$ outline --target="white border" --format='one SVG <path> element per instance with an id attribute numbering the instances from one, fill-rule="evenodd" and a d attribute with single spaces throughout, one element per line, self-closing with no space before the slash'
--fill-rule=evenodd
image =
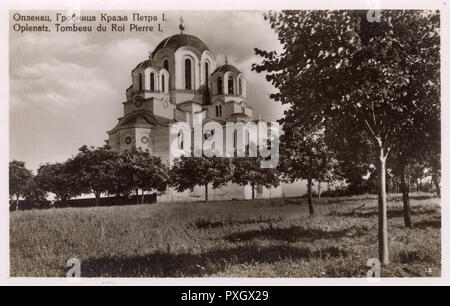
<path id="1" fill-rule="evenodd" d="M 122 278 L 108 279 L 83 279 L 78 282 L 62 278 L 9 278 L 9 228 L 8 191 L 9 121 L 9 10 L 54 9 L 67 9 L 69 1 L 57 0 L 9 0 L 0 2 L 1 45 L 0 50 L 1 59 L 0 84 L 0 102 L 0 138 L 2 145 L 0 149 L 0 197 L 4 200 L 0 207 L 0 285 L 140 285 L 169 286 L 194 285 L 203 286 L 232 285 L 236 286 L 259 285 L 286 286 L 307 285 L 360 285 L 364 286 L 383 285 L 450 285 L 450 252 L 448 240 L 450 225 L 450 210 L 446 204 L 447 194 L 447 187 L 450 183 L 446 174 L 449 166 L 445 158 L 448 154 L 450 145 L 449 138 L 450 127 L 446 119 L 449 113 L 449 109 L 446 102 L 450 100 L 449 40 L 450 36 L 449 29 L 450 3 L 445 0 L 399 0 L 379 1 L 381 9 L 441 9 L 442 67 L 442 154 L 443 158 L 442 173 L 442 219 L 443 223 L 442 232 L 442 278 L 398 279 L 278 279 L 129 279 Z M 368 0 L 279 0 L 275 1 L 249 0 L 245 1 L 239 0 L 216 1 L 202 0 L 183 2 L 172 0 L 159 1 L 137 0 L 120 1 L 90 0 L 80 0 L 82 10 L 176 10 L 230 10 L 331 9 L 367 9 L 372 1 Z"/>

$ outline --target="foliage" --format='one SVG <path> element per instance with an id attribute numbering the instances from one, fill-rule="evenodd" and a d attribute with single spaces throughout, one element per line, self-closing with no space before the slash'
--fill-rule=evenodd
<path id="1" fill-rule="evenodd" d="M 139 189 L 143 191 L 153 191 L 164 192 L 167 188 L 169 177 L 168 169 L 166 165 L 164 165 L 159 157 L 152 156 L 148 150 L 144 150 L 133 147 L 133 148 L 125 151 L 119 154 L 117 162 L 114 165 L 114 193 L 119 194 L 129 194 L 133 191 Z"/>
<path id="2" fill-rule="evenodd" d="M 267 188 L 278 187 L 280 184 L 280 175 L 276 169 L 268 168 L 262 168 L 261 165 L 262 157 L 256 157 L 255 158 L 249 157 L 244 157 L 242 158 L 233 158 L 232 162 L 233 166 L 233 171 L 232 182 L 239 185 L 244 186 L 250 185 L 252 188 L 252 198 L 255 199 L 255 189 L 257 185 L 263 186 Z"/>
<path id="3" fill-rule="evenodd" d="M 24 197 L 30 192 L 30 188 L 33 181 L 33 174 L 30 170 L 25 167 L 25 163 L 21 161 L 14 160 L 9 163 L 9 192 L 10 198 L 14 198 L 18 201 L 20 197 Z"/>
<path id="4" fill-rule="evenodd" d="M 178 192 L 183 192 L 187 190 L 193 191 L 196 186 L 205 186 L 205 201 L 208 201 L 208 186 L 212 185 L 213 189 L 217 189 L 227 184 L 232 178 L 232 164 L 230 158 L 216 157 L 190 157 L 182 156 L 174 161 L 173 167 L 170 172 L 171 184 Z"/>
<path id="5" fill-rule="evenodd" d="M 74 174 L 74 178 L 77 182 L 77 184 L 80 188 L 82 193 L 86 194 L 93 193 L 96 197 L 98 199 L 102 193 L 105 193 L 111 190 L 111 187 L 114 183 L 114 175 L 115 163 L 118 155 L 107 146 L 101 147 L 92 147 L 84 146 L 79 149 L 79 153 L 68 163 L 69 171 Z"/>
<path id="6" fill-rule="evenodd" d="M 37 170 L 36 183 L 39 189 L 45 192 L 50 192 L 56 195 L 57 199 L 64 201 L 73 197 L 81 195 L 82 192 L 77 180 L 71 171 L 69 165 L 71 161 L 70 158 L 67 162 L 63 163 L 49 163 L 41 165 Z"/>
<path id="7" fill-rule="evenodd" d="M 310 213 L 314 215 L 314 209 L 312 203 L 312 188 L 313 180 L 320 182 L 328 181 L 332 177 L 333 169 L 333 158 L 332 153 L 328 148 L 326 144 L 323 130 L 313 129 L 308 129 L 301 125 L 295 125 L 295 122 L 285 122 L 283 127 L 284 133 L 280 139 L 280 151 L 281 161 L 279 166 L 279 170 L 287 180 L 293 183 L 298 180 L 307 180 L 308 202 L 310 209 Z"/>
<path id="8" fill-rule="evenodd" d="M 292 122 L 294 126 L 302 125 L 309 127 L 315 124 L 324 125 L 332 121 L 336 132 L 340 136 L 344 136 L 349 124 L 353 124 L 353 130 L 371 142 L 374 152 L 378 174 L 380 205 L 380 242 L 380 259 L 383 264 L 388 264 L 386 182 L 386 160 L 395 145 L 400 130 L 406 125 L 420 112 L 426 117 L 438 107 L 440 94 L 439 68 L 440 64 L 440 18 L 439 13 L 425 11 L 383 11 L 380 22 L 369 22 L 366 11 L 284 11 L 269 13 L 266 17 L 278 35 L 283 47 L 283 54 L 256 49 L 256 54 L 263 57 L 262 63 L 252 68 L 258 72 L 265 72 L 268 80 L 280 91 L 272 95 L 273 99 L 291 106 L 282 122 Z M 417 90 L 411 90 L 412 84 L 417 84 L 423 92 L 419 96 Z M 424 72 L 418 77 L 421 68 Z"/>

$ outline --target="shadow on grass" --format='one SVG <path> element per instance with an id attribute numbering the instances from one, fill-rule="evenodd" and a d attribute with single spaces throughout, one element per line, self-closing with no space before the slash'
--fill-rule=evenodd
<path id="1" fill-rule="evenodd" d="M 415 228 L 422 229 L 431 228 L 440 229 L 442 228 L 442 224 L 441 220 L 426 220 L 419 222 L 415 223 L 413 227 Z"/>
<path id="2" fill-rule="evenodd" d="M 302 240 L 306 240 L 311 241 L 323 239 L 338 239 L 344 237 L 360 237 L 366 234 L 369 229 L 364 227 L 352 227 L 347 229 L 326 231 L 319 229 L 313 229 L 300 226 L 296 227 L 282 228 L 269 228 L 232 234 L 225 238 L 227 240 L 231 242 L 236 242 L 249 241 L 257 239 L 270 240 L 277 240 L 291 243 Z"/>
<path id="3" fill-rule="evenodd" d="M 365 218 L 373 218 L 378 216 L 378 210 L 360 211 L 355 210 L 350 212 L 341 212 L 331 211 L 327 216 L 340 217 Z M 418 208 L 420 209 L 412 209 L 411 215 L 415 216 L 424 215 L 431 215 L 437 213 L 437 211 L 433 209 L 424 209 Z M 403 218 L 404 214 L 403 210 L 395 209 L 397 210 L 388 210 L 388 218 Z"/>
<path id="4" fill-rule="evenodd" d="M 347 256 L 348 252 L 343 249 L 335 247 L 331 247 L 315 250 L 304 247 L 301 248 L 286 246 L 259 248 L 249 246 L 232 249 L 225 249 L 217 250 L 197 255 L 189 254 L 178 254 L 156 253 L 145 256 L 122 258 L 117 257 L 105 258 L 94 258 L 86 260 L 82 262 L 82 277 L 202 277 L 224 271 L 229 265 L 263 263 L 272 263 L 287 259 L 293 260 L 300 259 L 320 259 L 337 258 Z"/>
<path id="5" fill-rule="evenodd" d="M 362 195 L 364 196 L 359 196 L 349 197 L 345 196 L 341 197 L 325 197 L 325 199 L 329 199 L 333 203 L 350 202 L 359 201 L 357 202 L 364 201 L 377 200 L 377 195 Z M 419 200 L 423 200 L 432 199 L 436 198 L 436 196 L 432 194 L 416 194 L 412 193 L 414 194 L 410 194 L 410 199 Z M 395 202 L 402 201 L 402 195 L 400 194 L 389 194 L 388 193 L 387 198 L 389 202 Z"/>
<path id="6" fill-rule="evenodd" d="M 274 222 L 274 223 L 283 221 L 283 218 L 279 217 L 280 218 L 271 218 L 257 217 L 259 218 L 254 218 L 242 220 L 217 220 L 199 219 L 190 225 L 199 229 L 207 229 L 218 228 L 228 226 L 240 225 L 255 224 L 267 223 Z"/>

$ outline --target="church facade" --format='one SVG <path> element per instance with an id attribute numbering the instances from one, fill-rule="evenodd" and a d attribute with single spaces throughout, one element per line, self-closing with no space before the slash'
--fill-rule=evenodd
<path id="1" fill-rule="evenodd" d="M 126 100 L 123 104 L 124 114 L 113 129 L 108 131 L 109 139 L 106 141 L 113 150 L 120 152 L 133 146 L 149 150 L 153 155 L 159 157 L 170 166 L 174 158 L 169 147 L 171 143 L 170 127 L 177 122 L 185 122 L 193 126 L 213 121 L 217 122 L 223 125 L 227 122 L 249 122 L 253 120 L 253 110 L 247 103 L 246 82 L 242 73 L 234 66 L 226 62 L 223 66 L 217 63 L 214 55 L 203 41 L 194 36 L 181 33 L 164 39 L 154 50 L 147 60 L 140 62 L 131 72 L 132 84 L 126 91 Z M 250 186 L 243 187 L 231 183 L 221 189 L 209 191 L 211 200 L 251 199 L 252 193 Z M 192 191 L 180 193 L 169 189 L 157 199 L 160 201 L 195 201 L 204 199 L 205 189 L 201 186 Z M 257 188 L 256 197 L 260 198 L 281 197 L 281 188 L 269 189 L 261 186 Z"/>

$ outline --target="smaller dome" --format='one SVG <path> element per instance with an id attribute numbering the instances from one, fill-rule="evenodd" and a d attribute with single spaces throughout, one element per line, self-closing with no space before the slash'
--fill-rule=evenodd
<path id="1" fill-rule="evenodd" d="M 143 68 L 144 69 L 148 67 L 156 67 L 155 64 L 152 59 L 148 59 L 138 64 L 133 70 L 135 70 L 139 68 Z"/>
<path id="2" fill-rule="evenodd" d="M 225 73 L 228 72 L 232 72 L 238 75 L 241 73 L 235 66 L 228 64 L 224 64 L 226 65 L 220 66 L 215 70 L 213 74 L 219 72 Z"/>

